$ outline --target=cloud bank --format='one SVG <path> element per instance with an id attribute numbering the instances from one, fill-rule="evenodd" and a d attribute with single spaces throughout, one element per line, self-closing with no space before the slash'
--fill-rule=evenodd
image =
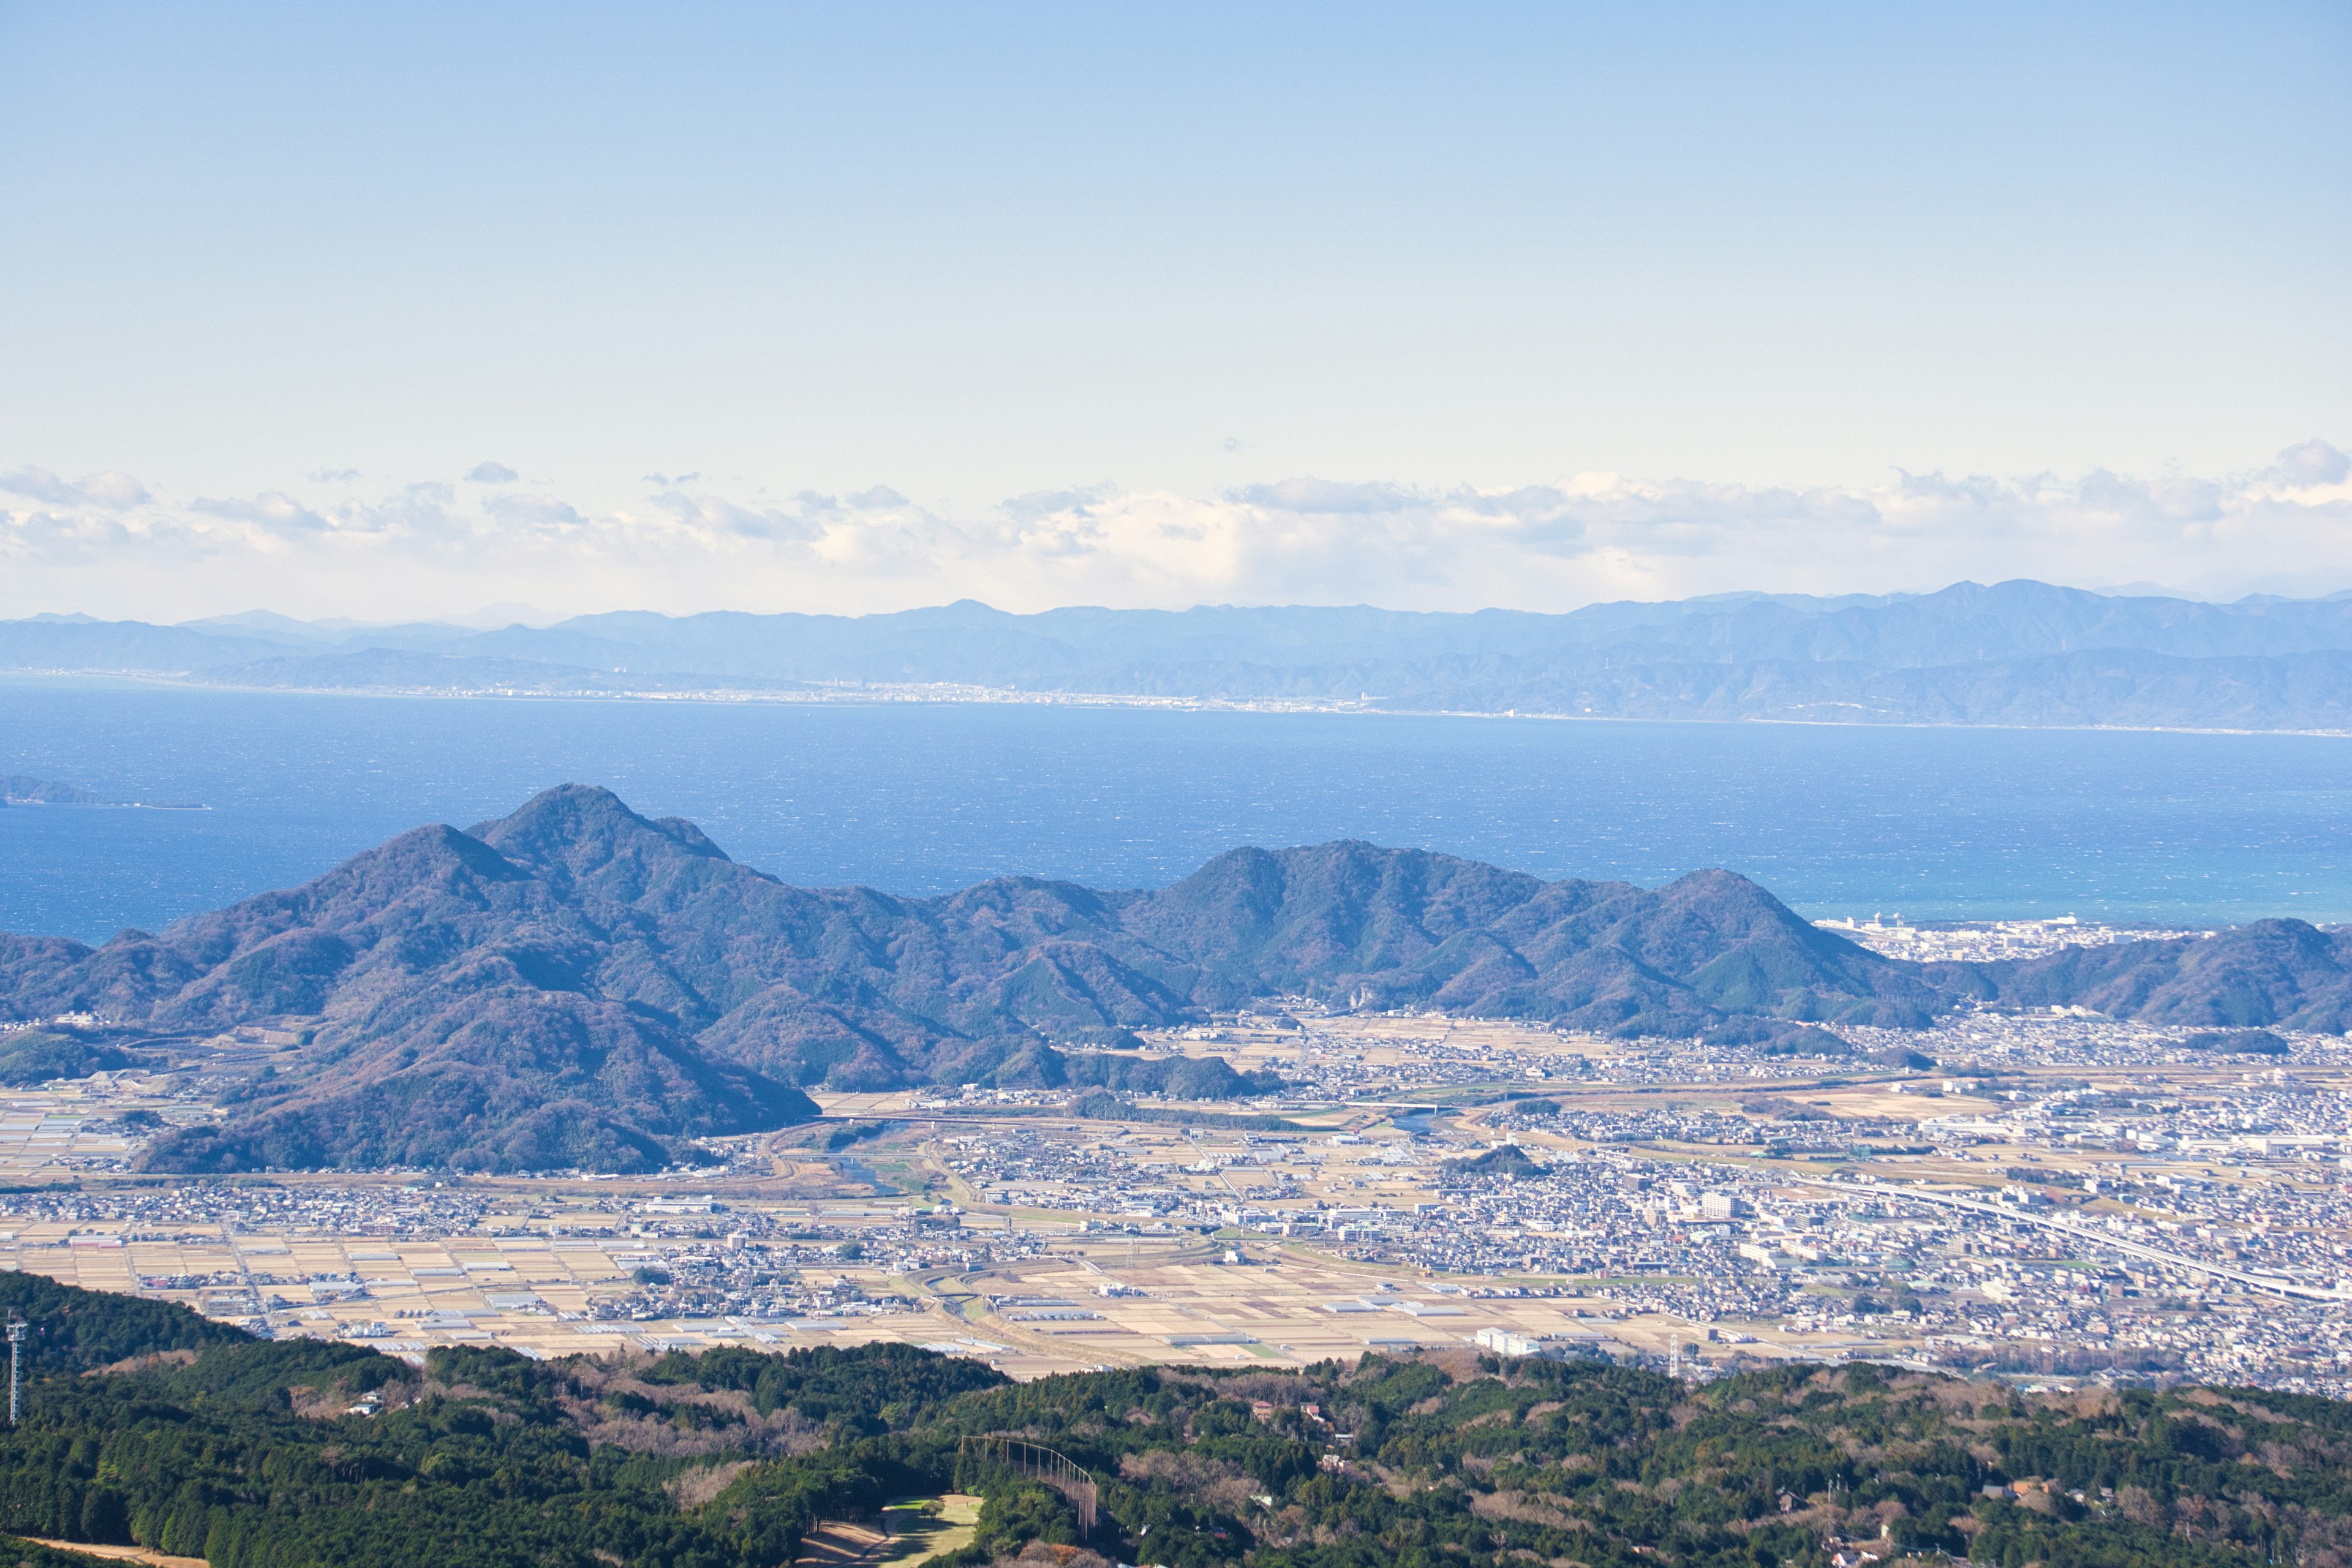
<path id="1" fill-rule="evenodd" d="M 600 504 L 485 462 L 462 476 L 381 488 L 368 500 L 348 471 L 243 495 L 172 495 L 117 471 L 68 479 L 38 466 L 0 472 L 0 616 L 77 609 L 102 616 L 175 620 L 267 605 L 297 614 L 384 619 L 450 614 L 489 600 L 525 600 L 577 613 L 613 609 L 875 612 L 970 597 L 1018 612 L 1074 604 L 1173 608 L 1202 603 L 1372 603 L 1398 608 L 1563 610 L 1600 600 L 1673 598 L 1726 591 L 1878 592 L 2024 576 L 2088 586 L 2148 583 L 2221 598 L 2255 588 L 2303 595 L 2352 587 L 2352 457 L 2311 439 L 2257 468 L 2221 478 L 2043 475 L 2006 479 L 1901 474 L 1877 488 L 1804 489 L 1583 474 L 1555 483 L 1445 489 L 1294 477 L 1203 498 L 1104 485 L 1024 494 L 975 515 L 948 515 L 884 487 L 850 494 L 735 492 L 699 475 L 648 475 L 643 492 Z"/>

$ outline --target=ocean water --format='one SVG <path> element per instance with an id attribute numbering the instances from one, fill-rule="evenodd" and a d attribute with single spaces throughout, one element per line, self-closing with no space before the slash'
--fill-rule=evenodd
<path id="1" fill-rule="evenodd" d="M 467 826 L 509 810 L 539 788 L 569 780 L 606 784 L 645 814 L 690 816 L 737 858 L 806 886 L 855 883 L 925 895 L 1008 872 L 1066 878 L 1101 887 L 1163 886 L 1234 845 L 1289 846 L 1348 837 L 1461 854 L 1548 877 L 1620 878 L 1652 886 L 1696 868 L 1726 866 L 1757 879 L 1810 917 L 1899 911 L 1910 919 L 2047 915 L 2215 925 L 2285 913 L 2326 922 L 2352 920 L 2352 741 L 2322 737 L 1536 721 L 1003 706 L 836 706 L 415 699 L 215 692 L 85 679 L 0 679 L 0 771 L 63 781 L 120 799 L 203 802 L 209 811 L 0 808 L 0 929 L 100 940 L 304 879 L 404 828 L 436 821 Z"/>

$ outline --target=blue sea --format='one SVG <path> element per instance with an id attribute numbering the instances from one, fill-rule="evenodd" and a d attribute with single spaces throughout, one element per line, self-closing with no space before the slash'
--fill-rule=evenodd
<path id="1" fill-rule="evenodd" d="M 569 780 L 606 784 L 643 813 L 692 817 L 737 858 L 806 886 L 856 883 L 926 895 L 1008 872 L 1070 879 L 1100 888 L 1163 886 L 1234 845 L 1288 846 L 1347 837 L 1442 850 L 1549 877 L 1615 878 L 1654 886 L 1696 868 L 1728 867 L 1759 880 L 1809 917 L 1899 911 L 1908 919 L 2049 916 L 2214 925 L 2284 913 L 2321 921 L 2352 921 L 2352 741 L 2320 737 L 1273 714 L 1046 706 L 838 706 L 418 699 L 219 692 L 87 679 L 0 679 L 0 771 L 66 782 L 117 799 L 204 803 L 209 811 L 0 807 L 0 929 L 100 940 L 300 881 L 404 828 L 436 821 L 465 826 L 508 812 L 539 788 Z"/>

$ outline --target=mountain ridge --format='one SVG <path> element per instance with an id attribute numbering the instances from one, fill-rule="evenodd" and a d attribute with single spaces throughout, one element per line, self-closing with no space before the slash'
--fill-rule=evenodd
<path id="1" fill-rule="evenodd" d="M 501 1169 L 656 1163 L 696 1138 L 763 1130 L 811 1115 L 803 1087 L 877 1088 L 936 1080 L 1056 1081 L 1062 1068 L 1054 1047 L 1188 1021 L 1269 994 L 1317 992 L 1374 1005 L 1421 1005 L 1537 1017 L 1620 1034 L 1695 1033 L 1738 1013 L 1900 1025 L 1931 1016 L 1937 995 L 1900 966 L 1807 925 L 1763 889 L 1727 872 L 1697 873 L 1655 892 L 1620 883 L 1552 882 L 1443 855 L 1346 841 L 1306 849 L 1229 851 L 1169 889 L 1101 892 L 1045 879 L 1004 878 L 927 900 L 859 889 L 800 889 L 732 860 L 689 822 L 642 817 L 604 789 L 566 784 L 467 832 L 443 824 L 410 830 L 304 884 L 93 947 L 55 939 L 0 935 L 0 1009 L 18 1017 L 94 1011 L 158 1033 L 196 1036 L 264 1019 L 309 1019 L 310 1042 L 216 1126 L 179 1134 L 158 1147 L 164 1167 L 458 1163 Z"/>
<path id="2" fill-rule="evenodd" d="M 154 1037 L 197 1039 L 250 1024 L 296 1025 L 304 1043 L 229 1096 L 217 1123 L 174 1131 L 149 1152 L 152 1169 L 218 1172 L 274 1166 L 644 1169 L 691 1154 L 699 1139 L 773 1130 L 815 1114 L 806 1089 L 877 1089 L 932 1082 L 1061 1085 L 1070 1079 L 1060 1047 L 1105 1044 L 1286 994 L 1339 1005 L 1520 1018 L 1618 1037 L 1710 1038 L 1813 1050 L 1828 1025 L 1919 1027 L 1955 1007 L 2073 1005 L 2192 1027 L 2342 1030 L 2352 1026 L 2352 935 L 2273 920 L 2205 939 L 2145 942 L 1995 963 L 1917 965 L 1881 957 L 1804 921 L 1757 884 L 1726 869 L 1695 871 L 1660 888 L 1539 878 L 1430 851 L 1345 841 L 1287 849 L 1234 848 L 1161 889 L 1106 890 L 1013 876 L 923 900 L 858 888 L 803 889 L 735 861 L 689 821 L 641 816 L 607 790 L 569 784 L 468 830 L 434 824 L 399 835 L 305 883 L 92 947 L 61 939 L 0 934 L 0 1014 L 20 1018 L 100 1013 Z M 62 1047 L 26 1064 L 82 1059 Z"/>
<path id="3" fill-rule="evenodd" d="M 2232 605 L 2071 589 L 2024 579 L 1897 595 L 1720 595 L 1685 601 L 1596 605 L 1563 614 L 1398 612 L 1365 606 L 1198 606 L 1182 612 L 1072 607 L 1018 616 L 971 602 L 866 616 L 615 612 L 482 632 L 430 624 L 359 628 L 247 616 L 174 626 L 48 617 L 0 622 L 0 668 L 133 673 L 254 689 L 626 697 L 719 691 L 806 701 L 886 689 L 945 700 L 978 694 L 1647 719 L 2253 729 L 2352 729 L 2352 600 L 2249 599 Z"/>

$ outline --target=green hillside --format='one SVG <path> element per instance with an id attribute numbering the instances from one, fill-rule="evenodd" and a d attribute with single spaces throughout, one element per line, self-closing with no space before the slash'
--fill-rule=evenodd
<path id="1" fill-rule="evenodd" d="M 987 1367 L 898 1345 L 538 1363 L 499 1350 L 436 1349 L 423 1368 L 352 1345 L 204 1336 L 182 1310 L 54 1288 L 26 1308 L 102 1326 L 83 1352 L 36 1356 L 24 1423 L 0 1436 L 0 1531 L 201 1555 L 220 1568 L 365 1564 L 781 1568 L 815 1520 L 870 1517 L 888 1500 L 969 1490 L 984 1499 L 976 1541 L 942 1563 L 970 1568 L 1044 1541 L 1127 1563 L 1276 1568 L 1830 1568 L 1835 1560 L 2092 1568 L 2340 1563 L 2352 1531 L 2352 1405 L 2305 1397 L 2197 1388 L 2033 1394 L 1872 1366 L 1792 1367 L 1694 1386 L 1597 1362 L 1364 1359 L 1304 1372 L 1118 1371 L 1013 1384 Z M 1100 1521 L 1084 1539 L 1072 1503 L 967 1445 L 968 1436 L 1007 1432 L 1052 1447 L 1098 1478 Z"/>

